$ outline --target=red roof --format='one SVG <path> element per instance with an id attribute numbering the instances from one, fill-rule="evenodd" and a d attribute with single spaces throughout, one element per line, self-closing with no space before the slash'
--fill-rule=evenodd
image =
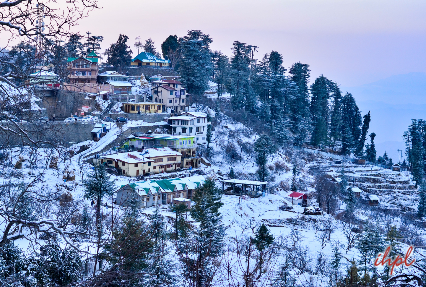
<path id="1" fill-rule="evenodd" d="M 299 199 L 302 197 L 302 198 L 307 199 L 307 198 L 306 194 L 297 192 L 292 192 L 289 196 L 294 198 Z"/>
<path id="2" fill-rule="evenodd" d="M 181 85 L 181 82 L 176 80 L 164 80 L 161 82 L 168 83 L 177 84 Z"/>
<path id="3" fill-rule="evenodd" d="M 170 91 L 174 91 L 175 89 L 172 87 L 165 85 L 160 86 L 165 89 Z"/>

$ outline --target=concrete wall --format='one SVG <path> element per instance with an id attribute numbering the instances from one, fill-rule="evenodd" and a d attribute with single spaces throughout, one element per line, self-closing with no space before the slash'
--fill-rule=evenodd
<path id="1" fill-rule="evenodd" d="M 142 120 L 146 122 L 152 123 L 162 121 L 166 121 L 165 117 L 166 118 L 170 117 L 170 114 L 166 113 L 162 113 L 144 114 L 146 113 L 136 114 L 125 113 L 123 114 L 110 114 L 110 117 L 114 119 L 118 117 L 124 117 L 131 120 Z"/>
<path id="2" fill-rule="evenodd" d="M 2 123 L 2 125 L 8 127 L 12 130 L 18 130 L 18 127 L 24 131 L 25 133 L 16 134 L 11 132 L 6 132 L 0 129 L 0 145 L 5 146 L 15 146 L 28 145 L 31 143 L 28 137 L 33 141 L 39 142 L 41 145 L 48 144 L 58 145 L 59 144 L 67 146 L 70 145 L 70 142 L 77 143 L 83 141 L 92 139 L 91 136 L 91 131 L 94 127 L 94 123 L 67 123 L 56 121 L 57 122 L 39 123 L 19 123 L 15 124 L 9 123 Z"/>

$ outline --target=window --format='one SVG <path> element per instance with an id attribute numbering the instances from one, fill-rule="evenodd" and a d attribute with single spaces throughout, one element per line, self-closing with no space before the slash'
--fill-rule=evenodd
<path id="1" fill-rule="evenodd" d="M 151 162 L 148 162 L 148 166 L 151 166 Z M 149 173 L 149 170 L 148 171 Z"/>
<path id="2" fill-rule="evenodd" d="M 170 95 L 173 95 L 173 91 L 170 91 Z"/>
<path id="3" fill-rule="evenodd" d="M 125 166 L 125 162 L 122 162 L 122 166 Z"/>
<path id="4" fill-rule="evenodd" d="M 157 110 L 161 110 L 161 105 L 158 105 L 157 108 Z"/>
<path id="5" fill-rule="evenodd" d="M 175 99 L 175 103 L 177 103 L 177 99 Z"/>
<path id="6" fill-rule="evenodd" d="M 135 106 L 133 105 L 131 105 L 131 111 L 135 111 Z"/>
<path id="7" fill-rule="evenodd" d="M 189 127 L 189 133 L 192 133 L 193 132 L 193 128 L 191 127 Z"/>
<path id="8" fill-rule="evenodd" d="M 176 157 L 168 157 L 167 160 L 170 161 L 176 161 Z"/>
<path id="9" fill-rule="evenodd" d="M 182 103 L 184 103 L 184 99 L 182 99 Z"/>
<path id="10" fill-rule="evenodd" d="M 200 132 L 200 127 L 196 127 L 196 131 L 197 133 Z"/>
<path id="11" fill-rule="evenodd" d="M 155 158 L 154 161 L 155 163 L 162 162 L 163 162 L 163 158 Z"/>
<path id="12" fill-rule="evenodd" d="M 138 163 L 137 163 L 133 165 L 136 167 L 138 167 Z"/>
<path id="13" fill-rule="evenodd" d="M 182 133 L 186 133 L 187 128 L 182 128 Z"/>
<path id="14" fill-rule="evenodd" d="M 112 163 L 113 165 L 113 161 L 111 160 L 107 160 L 107 164 L 111 165 Z"/>
<path id="15" fill-rule="evenodd" d="M 156 166 L 154 166 L 153 169 L 156 169 Z"/>
<path id="16" fill-rule="evenodd" d="M 171 99 L 170 98 L 169 103 L 173 103 L 173 100 Z"/>
<path id="17" fill-rule="evenodd" d="M 198 117 L 197 119 L 197 123 L 200 123 L 200 119 Z"/>

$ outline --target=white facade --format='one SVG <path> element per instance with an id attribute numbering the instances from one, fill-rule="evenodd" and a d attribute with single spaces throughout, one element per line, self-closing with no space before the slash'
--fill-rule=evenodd
<path id="1" fill-rule="evenodd" d="M 210 123 L 207 120 L 207 114 L 199 112 L 187 112 L 182 115 L 169 118 L 169 122 L 172 128 L 172 135 L 185 136 L 194 136 L 195 140 L 195 143 L 200 145 L 207 143 L 206 136 L 207 138 L 207 127 Z"/>

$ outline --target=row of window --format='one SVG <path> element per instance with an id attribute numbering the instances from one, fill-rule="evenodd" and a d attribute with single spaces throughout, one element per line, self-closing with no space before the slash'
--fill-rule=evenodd
<path id="1" fill-rule="evenodd" d="M 76 76 L 90 76 L 92 75 L 91 71 L 75 71 L 74 74 Z"/>
<path id="2" fill-rule="evenodd" d="M 90 68 L 90 64 L 86 62 L 74 62 L 72 66 L 74 67 L 72 68 Z"/>
<path id="3" fill-rule="evenodd" d="M 169 103 L 173 103 L 173 99 L 169 99 Z M 178 103 L 179 100 L 177 99 L 176 98 L 174 102 L 177 103 Z M 184 99 L 182 99 L 181 102 L 184 103 Z"/>

